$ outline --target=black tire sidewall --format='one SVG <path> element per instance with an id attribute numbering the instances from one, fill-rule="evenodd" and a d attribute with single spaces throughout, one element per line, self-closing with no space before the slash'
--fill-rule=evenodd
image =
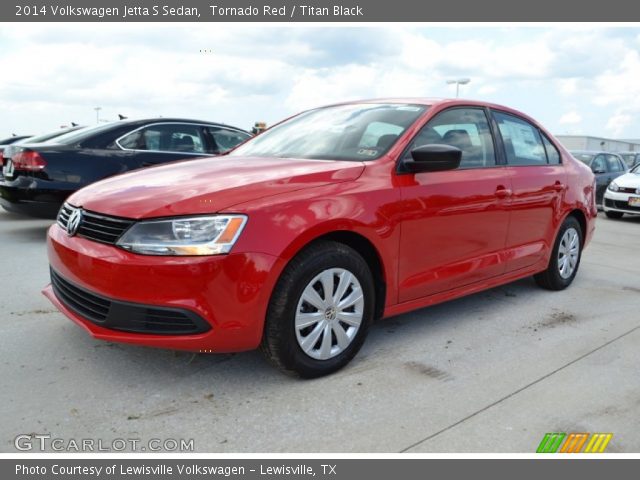
<path id="1" fill-rule="evenodd" d="M 565 219 L 556 237 L 555 244 L 552 253 L 552 257 L 549 263 L 549 273 L 552 277 L 552 281 L 562 288 L 565 288 L 572 283 L 579 269 L 582 257 L 582 251 L 584 242 L 582 229 L 579 222 L 572 216 Z M 562 239 L 566 231 L 571 228 L 573 228 L 577 231 L 579 239 L 579 251 L 576 266 L 570 277 L 565 279 L 560 274 L 558 266 L 558 253 Z"/>
<path id="2" fill-rule="evenodd" d="M 276 328 L 268 329 L 268 332 L 277 332 L 274 338 L 266 339 L 277 344 L 279 362 L 286 368 L 305 378 L 313 378 L 331 373 L 343 367 L 354 357 L 363 344 L 374 313 L 374 300 L 375 290 L 371 272 L 365 261 L 356 251 L 345 245 L 334 243 L 332 247 L 327 241 L 316 249 L 310 248 L 300 261 L 293 264 L 291 269 L 287 268 L 281 279 L 284 283 L 274 289 L 274 295 L 285 294 L 284 302 L 278 302 L 276 297 L 271 299 L 267 322 L 277 322 Z M 301 349 L 296 336 L 295 317 L 301 295 L 311 280 L 323 271 L 333 268 L 343 268 L 356 276 L 363 290 L 364 298 L 364 309 L 362 322 L 355 337 L 347 348 L 338 355 L 327 360 L 317 360 L 310 357 Z"/>

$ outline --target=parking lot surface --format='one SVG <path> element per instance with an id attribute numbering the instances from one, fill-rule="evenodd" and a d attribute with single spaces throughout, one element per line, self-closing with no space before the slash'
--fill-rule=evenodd
<path id="1" fill-rule="evenodd" d="M 16 435 L 37 433 L 67 440 L 100 439 L 109 446 L 113 439 L 194 439 L 195 452 L 534 452 L 546 432 L 613 432 L 607 452 L 640 452 L 640 254 L 640 217 L 613 221 L 600 215 L 594 240 L 585 252 L 576 281 L 564 292 L 541 291 L 530 279 L 379 322 L 372 328 L 361 352 L 347 368 L 331 376 L 311 381 L 294 380 L 273 369 L 258 352 L 229 355 L 194 354 L 107 343 L 93 339 L 59 312 L 39 292 L 49 282 L 45 246 L 46 229 L 50 222 L 0 212 L 0 378 L 0 451 L 13 453 Z"/>

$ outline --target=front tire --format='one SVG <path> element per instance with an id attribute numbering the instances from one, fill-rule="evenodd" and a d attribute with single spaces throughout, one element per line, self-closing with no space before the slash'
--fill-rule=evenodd
<path id="1" fill-rule="evenodd" d="M 547 269 L 540 273 L 535 275 L 534 278 L 537 284 L 542 287 L 549 290 L 563 290 L 571 284 L 577 273 L 581 258 L 583 239 L 582 229 L 579 223 L 575 217 L 571 216 L 565 219 L 558 233 Z"/>
<path id="2" fill-rule="evenodd" d="M 623 212 L 611 211 L 605 211 L 605 214 L 608 218 L 613 219 L 620 219 L 622 218 L 624 214 Z"/>
<path id="3" fill-rule="evenodd" d="M 371 272 L 365 260 L 353 249 L 346 245 L 331 241 L 317 241 L 310 245 L 294 258 L 285 269 L 273 291 L 268 309 L 261 348 L 266 357 L 277 367 L 287 373 L 306 378 L 313 378 L 333 373 L 348 364 L 361 348 L 374 315 L 375 291 Z"/>

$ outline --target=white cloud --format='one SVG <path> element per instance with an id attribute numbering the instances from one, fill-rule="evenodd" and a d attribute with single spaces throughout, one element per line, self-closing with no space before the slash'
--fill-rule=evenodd
<path id="1" fill-rule="evenodd" d="M 617 137 L 622 136 L 626 128 L 634 122 L 634 117 L 630 114 L 622 112 L 617 112 L 609 118 L 606 124 L 605 128 L 612 136 Z"/>
<path id="2" fill-rule="evenodd" d="M 300 110 L 336 101 L 388 96 L 453 96 L 456 90 L 444 83 L 449 78 L 470 77 L 471 84 L 460 87 L 460 97 L 485 98 L 546 118 L 546 125 L 553 130 L 577 125 L 591 133 L 638 137 L 638 131 L 628 117 L 640 110 L 640 30 L 573 27 L 549 28 L 435 28 L 386 26 L 353 28 L 256 26 L 249 29 L 239 25 L 171 24 L 145 25 L 144 30 L 133 24 L 69 24 L 5 24 L 0 32 L 0 62 L 4 72 L 0 79 L 0 135 L 12 132 L 42 133 L 72 120 L 90 124 L 95 117 L 94 106 L 102 106 L 102 116 L 114 119 L 117 113 L 135 116 L 183 116 L 221 121 L 247 128 L 256 120 L 263 119 L 271 123 Z"/>
<path id="3" fill-rule="evenodd" d="M 562 95 L 569 96 L 576 94 L 578 91 L 578 85 L 579 79 L 577 78 L 558 79 L 558 85 L 559 91 Z"/>
<path id="4" fill-rule="evenodd" d="M 616 69 L 609 69 L 595 79 L 594 87 L 596 91 L 596 97 L 594 102 L 599 105 L 613 105 L 640 108 L 640 53 L 636 50 L 629 50 L 620 60 Z"/>
<path id="5" fill-rule="evenodd" d="M 497 87 L 493 85 L 485 85 L 478 88 L 478 94 L 483 95 L 489 95 L 494 93 L 498 91 L 498 87 Z"/>
<path id="6" fill-rule="evenodd" d="M 571 125 L 580 123 L 582 120 L 582 116 L 576 112 L 575 111 L 571 111 L 564 114 L 560 117 L 559 122 L 562 125 Z"/>
<path id="7" fill-rule="evenodd" d="M 403 46 L 401 57 L 407 68 L 420 71 L 439 70 L 447 70 L 452 72 L 473 73 L 484 78 L 514 79 L 541 78 L 547 76 L 554 56 L 551 46 L 541 41 L 537 40 L 511 44 L 505 44 L 485 38 L 472 39 L 447 43 L 439 42 L 418 33 L 407 33 L 401 39 Z"/>

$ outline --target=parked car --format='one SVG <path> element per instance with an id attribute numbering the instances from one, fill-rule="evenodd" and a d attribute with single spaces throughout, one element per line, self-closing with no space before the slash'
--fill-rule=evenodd
<path id="1" fill-rule="evenodd" d="M 635 165 L 640 164 L 640 152 L 619 152 L 619 155 L 622 157 L 626 164 L 629 169 L 633 168 Z"/>
<path id="2" fill-rule="evenodd" d="M 602 208 L 604 194 L 610 182 L 624 173 L 628 170 L 627 166 L 622 157 L 614 153 L 598 151 L 571 151 L 570 153 L 576 158 L 591 168 L 596 178 L 596 202 L 599 209 Z"/>
<path id="3" fill-rule="evenodd" d="M 335 105 L 305 112 L 267 130 L 216 161 L 202 160 L 156 167 L 101 181 L 70 196 L 47 235 L 52 282 L 43 292 L 64 313 L 98 339 L 201 352 L 231 352 L 261 348 L 276 366 L 304 377 L 324 376 L 348 364 L 362 345 L 371 322 L 531 276 L 544 288 L 558 291 L 570 285 L 577 273 L 582 251 L 593 235 L 596 215 L 593 172 L 570 155 L 550 133 L 529 117 L 504 106 L 458 100 L 384 100 Z"/>
<path id="4" fill-rule="evenodd" d="M 60 136 L 76 131 L 85 127 L 79 126 L 72 127 L 59 129 L 53 132 L 49 132 L 38 136 L 29 137 L 25 140 L 31 143 L 38 143 L 49 142 Z M 0 145 L 0 167 L 4 167 L 5 157 L 10 158 L 10 157 L 21 142 L 17 141 L 8 145 Z"/>
<path id="5" fill-rule="evenodd" d="M 101 179 L 131 170 L 187 158 L 194 158 L 222 154 L 251 137 L 250 133 L 237 128 L 217 123 L 171 118 L 156 118 L 147 120 L 121 121 L 96 126 L 61 136 L 53 143 L 29 143 L 20 145 L 5 163 L 0 181 L 0 203 L 7 211 L 48 218 L 55 218 L 60 207 L 69 195 L 82 187 Z"/>
<path id="6" fill-rule="evenodd" d="M 13 136 L 0 139 L 0 145 L 9 145 L 26 139 L 32 136 L 30 135 L 13 135 Z"/>
<path id="7" fill-rule="evenodd" d="M 617 178 L 610 183 L 604 195 L 604 210 L 607 217 L 617 219 L 622 218 L 624 214 L 640 214 L 640 163 L 629 172 Z"/>

